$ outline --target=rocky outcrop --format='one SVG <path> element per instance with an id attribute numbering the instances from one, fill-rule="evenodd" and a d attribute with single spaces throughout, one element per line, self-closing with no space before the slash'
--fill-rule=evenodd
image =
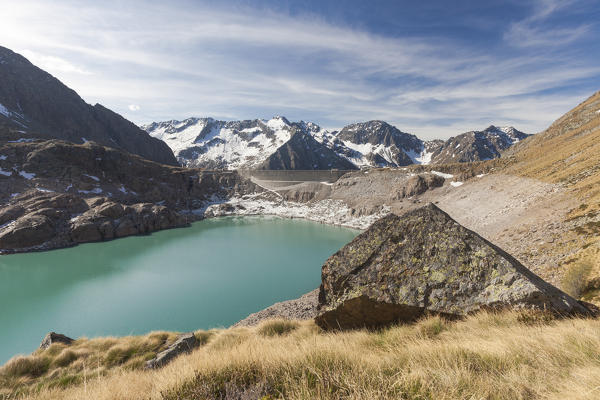
<path id="1" fill-rule="evenodd" d="M 358 169 L 354 164 L 338 154 L 334 151 L 316 140 L 310 135 L 296 129 L 292 134 L 291 138 L 266 159 L 258 168 L 268 170 L 325 170 L 329 169 L 348 170 Z"/>
<path id="2" fill-rule="evenodd" d="M 163 142 L 151 136 L 131 122 L 99 104 L 93 106 L 87 103 L 74 92 L 48 73 L 36 67 L 23 57 L 4 47 L 0 47 L 0 83 L 0 107 L 4 112 L 0 113 L 0 119 L 18 128 L 18 137 L 12 137 L 17 140 L 32 135 L 37 138 L 55 138 L 77 143 L 92 141 L 108 146 L 124 150 L 156 162 L 172 165 L 178 164 L 170 148 Z"/>
<path id="3" fill-rule="evenodd" d="M 80 145 L 58 140 L 23 142 L 0 141 L 0 253 L 50 249 L 91 241 L 104 240 L 180 226 L 203 217 L 202 211 L 209 205 L 263 190 L 234 171 L 207 171 L 168 166 L 150 161 L 123 151 L 90 143 Z"/>
<path id="4" fill-rule="evenodd" d="M 16 197 L 13 204 L 0 209 L 0 253 L 6 253 L 64 247 L 79 243 L 104 240 L 139 234 L 145 234 L 158 230 L 187 225 L 186 218 L 164 206 L 146 203 L 123 205 L 102 197 L 93 198 L 85 200 L 74 195 L 51 192 L 42 192 L 34 190 Z"/>
<path id="5" fill-rule="evenodd" d="M 162 367 L 181 354 L 190 352 L 200 344 L 193 333 L 187 333 L 179 336 L 176 341 L 165 350 L 161 352 L 154 358 L 146 362 L 145 367 L 147 369 L 153 369 Z"/>
<path id="6" fill-rule="evenodd" d="M 501 249 L 459 224 L 433 204 L 406 213 L 401 217 L 391 214 L 378 221 L 331 257 L 322 267 L 322 282 L 319 294 L 319 314 L 314 321 L 325 329 L 385 326 L 391 323 L 414 320 L 426 312 L 453 317 L 462 316 L 479 310 L 507 308 L 541 310 L 563 315 L 589 313 L 588 309 L 566 294 L 538 277 Z"/>
<path id="7" fill-rule="evenodd" d="M 399 189 L 395 198 L 393 199 L 401 199 L 418 195 L 422 194 L 429 190 L 434 188 L 443 186 L 445 179 L 440 176 L 432 174 L 422 174 L 418 175 L 415 175 L 409 178 L 405 184 Z"/>
<path id="8" fill-rule="evenodd" d="M 233 325 L 233 327 L 250 326 L 254 326 L 265 320 L 277 318 L 295 320 L 306 320 L 314 318 L 317 314 L 318 296 L 319 290 L 316 289 L 296 299 L 276 303 L 262 310 L 252 314 Z"/>
<path id="9" fill-rule="evenodd" d="M 423 150 L 423 142 L 414 135 L 403 132 L 397 128 L 383 121 L 375 120 L 348 125 L 335 135 L 335 139 L 331 143 L 332 147 L 360 166 L 385 166 L 394 167 L 410 165 L 416 162 L 416 158 Z"/>
<path id="10" fill-rule="evenodd" d="M 74 340 L 62 334 L 60 334 L 53 332 L 49 332 L 44 338 L 41 343 L 39 347 L 41 349 L 45 349 L 49 348 L 52 344 L 56 343 L 60 343 L 68 345 L 70 345 Z"/>
<path id="11" fill-rule="evenodd" d="M 522 132 L 512 127 L 497 127 L 492 125 L 481 131 L 471 131 L 452 137 L 445 141 L 430 141 L 427 146 L 427 151 L 431 153 L 431 164 L 444 164 L 462 162 L 468 162 L 488 160 L 499 158 L 502 152 L 520 141 L 525 139 L 531 135 Z"/>

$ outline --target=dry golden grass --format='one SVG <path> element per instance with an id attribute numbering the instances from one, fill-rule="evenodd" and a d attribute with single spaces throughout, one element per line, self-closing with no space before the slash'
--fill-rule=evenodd
<path id="1" fill-rule="evenodd" d="M 296 328 L 282 335 L 265 336 L 259 333 L 265 326 L 214 331 L 206 344 L 188 355 L 181 356 L 163 369 L 153 371 L 133 370 L 122 368 L 109 369 L 99 376 L 89 375 L 85 385 L 79 381 L 66 388 L 44 388 L 26 399 L 198 399 L 222 396 L 226 390 L 239 392 L 249 388 L 261 389 L 266 398 L 311 399 L 597 399 L 600 394 L 600 319 L 575 319 L 557 320 L 516 312 L 490 313 L 483 312 L 461 321 L 449 322 L 437 317 L 429 317 L 415 324 L 393 327 L 379 332 L 357 331 L 334 333 L 321 332 L 312 321 L 298 322 Z"/>
<path id="2" fill-rule="evenodd" d="M 565 183 L 582 201 L 582 206 L 572 211 L 572 217 L 580 216 L 600 209 L 600 113 L 596 112 L 600 109 L 600 91 L 592 96 L 555 122 L 547 130 L 524 141 L 515 146 L 510 151 L 516 159 L 505 169 L 509 172 L 553 183 Z"/>
<path id="3" fill-rule="evenodd" d="M 153 332 L 144 336 L 133 336 L 117 338 L 112 337 L 92 339 L 81 338 L 69 346 L 59 343 L 55 343 L 45 350 L 38 350 L 31 355 L 14 357 L 0 368 L 0 399 L 5 396 L 17 397 L 35 391 L 56 387 L 60 388 L 82 383 L 94 377 L 104 376 L 113 369 L 130 370 L 141 369 L 146 361 L 152 358 L 175 340 L 177 334 L 166 332 Z"/>

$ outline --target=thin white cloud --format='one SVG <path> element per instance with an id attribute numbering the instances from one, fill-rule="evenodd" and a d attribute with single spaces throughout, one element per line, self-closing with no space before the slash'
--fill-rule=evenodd
<path id="1" fill-rule="evenodd" d="M 542 23 L 558 12 L 577 3 L 577 0 L 538 0 L 534 2 L 534 12 L 528 17 L 516 22 L 512 23 L 507 31 L 504 35 L 504 39 L 513 46 L 525 48 L 530 47 L 559 47 L 573 42 L 589 33 L 591 27 L 587 24 L 583 24 L 579 26 L 567 28 L 558 28 L 555 26 L 547 26 Z"/>
<path id="2" fill-rule="evenodd" d="M 203 8 L 186 9 L 169 4 L 151 3 L 140 7 L 138 3 L 105 2 L 80 6 L 65 0 L 53 3 L 22 0 L 7 3 L 0 15 L 0 43 L 14 50 L 28 49 L 31 61 L 54 74 L 81 94 L 87 101 L 103 103 L 137 122 L 187 117 L 191 115 L 236 118 L 252 118 L 283 114 L 293 119 L 312 119 L 327 126 L 339 127 L 345 123 L 368 119 L 384 119 L 429 138 L 458 134 L 453 129 L 475 129 L 496 121 L 514 122 L 517 127 L 530 132 L 540 130 L 567 109 L 572 100 L 539 93 L 580 80 L 600 76 L 600 67 L 560 56 L 560 46 L 589 34 L 589 28 L 583 25 L 569 33 L 558 30 L 549 33 L 541 30 L 540 22 L 564 6 L 559 1 L 541 0 L 531 16 L 512 25 L 504 38 L 516 48 L 548 46 L 552 51 L 519 53 L 499 57 L 493 53 L 437 38 L 392 38 L 329 24 L 317 19 L 244 11 L 235 13 Z M 143 102 L 143 111 L 131 103 L 131 99 Z M 65 61 L 52 66 L 47 57 Z M 95 78 L 86 76 L 92 70 Z"/>
<path id="3" fill-rule="evenodd" d="M 41 68 L 51 73 L 73 73 L 85 75 L 91 75 L 91 72 L 77 66 L 62 58 L 50 55 L 46 55 L 35 52 L 28 49 L 23 49 L 18 52 L 25 57 L 31 62 Z"/>

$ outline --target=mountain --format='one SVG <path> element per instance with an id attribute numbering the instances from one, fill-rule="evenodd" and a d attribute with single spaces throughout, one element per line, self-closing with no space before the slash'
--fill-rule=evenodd
<path id="1" fill-rule="evenodd" d="M 350 169 L 370 167 L 399 167 L 414 164 L 437 164 L 483 160 L 500 157 L 500 152 L 528 135 L 510 127 L 498 128 L 491 126 L 484 130 L 464 133 L 446 141 L 440 140 L 424 141 L 383 121 L 375 120 L 348 125 L 339 131 L 328 131 L 311 122 L 290 122 L 284 117 L 277 116 L 269 120 L 221 121 L 210 118 L 190 118 L 180 121 L 155 122 L 141 127 L 151 135 L 168 143 L 181 164 L 190 167 L 237 169 L 253 168 L 288 169 L 308 169 L 339 168 Z M 308 146 L 312 151 L 300 151 Z"/>
<path id="2" fill-rule="evenodd" d="M 488 160 L 500 157 L 501 152 L 516 143 L 530 136 L 512 127 L 496 127 L 492 125 L 482 131 L 473 131 L 464 133 L 455 137 L 452 137 L 445 142 L 439 141 L 430 142 L 428 148 L 430 154 L 432 164 L 441 164 L 457 162 L 468 162 Z"/>
<path id="3" fill-rule="evenodd" d="M 411 134 L 405 133 L 383 121 L 367 121 L 346 126 L 340 132 L 335 135 L 333 140 L 327 144 L 341 154 L 345 156 L 358 166 L 387 166 L 396 167 L 425 162 L 422 158 L 424 147 L 423 141 Z"/>
<path id="4" fill-rule="evenodd" d="M 313 136 L 306 134 L 302 131 L 298 130 L 293 133 L 291 138 L 283 145 L 272 154 L 260 165 L 258 169 L 281 170 L 279 169 L 289 170 L 338 169 L 343 170 L 358 169 L 354 164 L 331 149 L 314 139 Z"/>
<path id="5" fill-rule="evenodd" d="M 254 168 L 261 164 L 270 155 L 291 138 L 294 127 L 285 117 L 275 117 L 270 120 L 221 121 L 210 118 L 191 118 L 181 121 L 174 120 L 165 122 L 154 123 L 142 126 L 151 136 L 162 140 L 169 145 L 182 165 L 193 167 L 233 169 L 246 168 Z"/>
<path id="6" fill-rule="evenodd" d="M 178 165 L 169 147 L 163 142 L 152 137 L 128 120 L 99 104 L 93 106 L 88 104 L 73 91 L 49 74 L 33 65 L 25 58 L 4 47 L 0 47 L 0 126 L 12 128 L 16 133 L 26 137 L 63 139 L 74 143 L 83 143 L 90 141 L 127 151 L 153 161 L 171 165 Z"/>

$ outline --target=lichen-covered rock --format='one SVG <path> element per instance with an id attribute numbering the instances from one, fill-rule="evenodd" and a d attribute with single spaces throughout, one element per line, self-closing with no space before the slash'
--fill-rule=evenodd
<path id="1" fill-rule="evenodd" d="M 450 316 L 461 316 L 483 309 L 511 308 L 544 310 L 564 315 L 590 312 L 574 299 L 537 276 L 504 251 L 458 223 L 432 203 L 402 216 L 388 215 L 377 222 L 327 260 L 322 269 L 322 282 L 319 294 L 319 314 L 315 320 L 318 325 L 326 329 L 368 327 L 377 327 L 396 322 L 413 320 L 426 312 Z"/>
<path id="2" fill-rule="evenodd" d="M 41 343 L 39 348 L 42 349 L 46 349 L 52 345 L 54 343 L 62 343 L 68 345 L 70 345 L 73 341 L 73 339 L 62 334 L 60 334 L 53 332 L 49 332 L 44 338 Z"/>
<path id="3" fill-rule="evenodd" d="M 199 345 L 199 343 L 193 333 L 187 333 L 179 336 L 177 340 L 165 350 L 160 353 L 154 358 L 146 362 L 145 367 L 147 369 L 152 369 L 162 367 L 180 354 L 189 352 Z"/>

